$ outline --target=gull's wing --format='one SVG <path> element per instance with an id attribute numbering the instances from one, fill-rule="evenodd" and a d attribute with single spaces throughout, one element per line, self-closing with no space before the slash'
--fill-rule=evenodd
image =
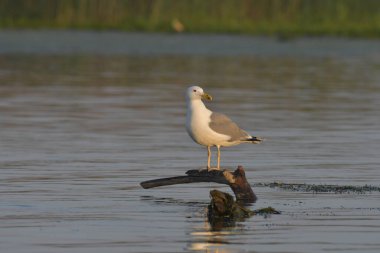
<path id="1" fill-rule="evenodd" d="M 226 135 L 230 137 L 229 141 L 231 142 L 238 141 L 247 141 L 253 137 L 249 135 L 249 134 L 238 126 L 238 125 L 225 115 L 220 113 L 212 112 L 211 117 L 211 119 L 209 123 L 209 127 L 214 131 L 220 134 Z"/>

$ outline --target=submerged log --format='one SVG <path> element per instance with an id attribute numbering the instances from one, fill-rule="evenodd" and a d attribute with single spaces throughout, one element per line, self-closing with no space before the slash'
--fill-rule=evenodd
<path id="1" fill-rule="evenodd" d="M 264 208 L 256 210 L 251 210 L 234 201 L 233 196 L 227 193 L 216 190 L 211 190 L 210 195 L 211 201 L 208 207 L 207 217 L 213 231 L 219 231 L 226 227 L 234 227 L 237 221 L 243 221 L 248 218 L 254 215 L 262 215 L 267 216 L 273 214 L 280 214 L 280 212 L 271 207 Z"/>
<path id="2" fill-rule="evenodd" d="M 175 177 L 163 178 L 153 180 L 145 181 L 140 184 L 144 189 L 154 188 L 155 187 L 171 185 L 189 183 L 208 182 L 212 182 L 229 185 L 234 193 L 238 202 L 249 203 L 255 202 L 257 198 L 252 189 L 245 176 L 245 172 L 242 166 L 238 166 L 238 168 L 233 172 L 226 170 L 190 170 L 186 172 L 187 176 L 179 176 Z"/>

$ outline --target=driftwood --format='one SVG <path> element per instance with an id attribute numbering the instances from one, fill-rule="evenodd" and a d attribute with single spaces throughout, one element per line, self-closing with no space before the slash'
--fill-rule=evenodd
<path id="1" fill-rule="evenodd" d="M 165 178 L 158 179 L 146 181 L 139 184 L 145 189 L 153 188 L 155 187 L 171 185 L 188 183 L 207 182 L 212 182 L 229 185 L 234 193 L 238 202 L 249 203 L 255 202 L 257 198 L 247 180 L 245 176 L 245 172 L 242 166 L 238 166 L 238 168 L 233 172 L 226 170 L 190 170 L 186 172 L 187 176 L 181 176 Z"/>
<path id="2" fill-rule="evenodd" d="M 250 217 L 254 215 L 263 215 L 266 217 L 272 214 L 280 214 L 280 212 L 271 207 L 263 208 L 256 210 L 251 210 L 237 202 L 235 202 L 233 196 L 227 193 L 216 190 L 211 190 L 210 195 L 211 201 L 208 207 L 207 217 L 213 231 L 219 231 L 227 227 L 234 227 L 237 222 L 241 222 Z"/>

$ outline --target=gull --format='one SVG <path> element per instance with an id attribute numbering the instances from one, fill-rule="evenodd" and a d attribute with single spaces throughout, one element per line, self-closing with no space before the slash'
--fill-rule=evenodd
<path id="1" fill-rule="evenodd" d="M 187 107 L 186 126 L 187 132 L 194 141 L 199 144 L 207 147 L 208 155 L 207 168 L 210 172 L 211 168 L 211 147 L 216 146 L 217 148 L 217 170 L 220 170 L 220 148 L 237 145 L 243 143 L 249 143 L 258 144 L 264 140 L 258 137 L 252 136 L 238 126 L 238 125 L 225 115 L 220 113 L 214 112 L 208 109 L 203 102 L 202 99 L 208 100 L 212 101 L 212 97 L 209 94 L 205 93 L 201 87 L 197 86 L 192 86 L 187 89 L 186 96 Z"/>

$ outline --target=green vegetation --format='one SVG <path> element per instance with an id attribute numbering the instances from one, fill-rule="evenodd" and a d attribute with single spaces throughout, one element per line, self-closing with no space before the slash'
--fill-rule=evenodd
<path id="1" fill-rule="evenodd" d="M 279 182 L 275 182 L 271 183 L 262 183 L 254 184 L 254 187 L 266 187 L 277 188 L 285 190 L 304 192 L 323 193 L 354 193 L 361 194 L 373 192 L 380 192 L 380 187 L 376 186 L 366 185 L 362 186 L 344 185 L 326 185 L 304 184 L 291 184 Z"/>
<path id="2" fill-rule="evenodd" d="M 261 215 L 266 216 L 272 214 L 281 214 L 281 212 L 269 206 L 270 207 L 263 208 L 256 210 L 255 210 L 251 212 L 255 215 Z"/>
<path id="3" fill-rule="evenodd" d="M 142 31 L 169 32 L 174 30 L 188 32 L 237 33 L 290 36 L 307 35 L 328 35 L 347 36 L 380 37 L 380 0 L 375 0 L 0 0 L 0 28 L 48 28 L 71 29 L 113 29 L 129 31 Z"/>

